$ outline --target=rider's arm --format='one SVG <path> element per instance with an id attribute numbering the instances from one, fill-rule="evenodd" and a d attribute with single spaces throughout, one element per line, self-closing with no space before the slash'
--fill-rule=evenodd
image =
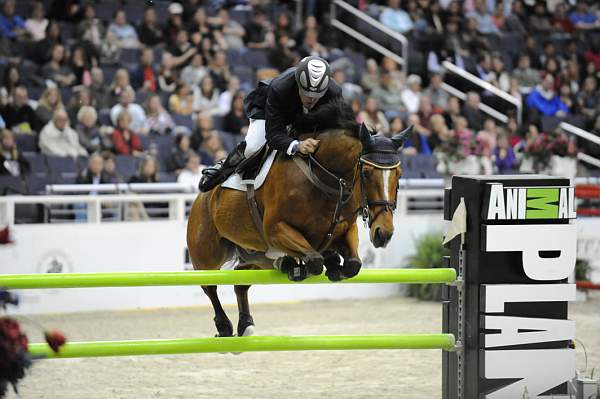
<path id="1" fill-rule="evenodd" d="M 282 103 L 280 94 L 276 88 L 270 87 L 267 95 L 267 99 L 265 109 L 266 122 L 265 135 L 267 143 L 271 148 L 291 155 L 297 141 L 289 137 L 287 130 L 288 121 L 284 118 L 284 114 L 281 110 Z"/>

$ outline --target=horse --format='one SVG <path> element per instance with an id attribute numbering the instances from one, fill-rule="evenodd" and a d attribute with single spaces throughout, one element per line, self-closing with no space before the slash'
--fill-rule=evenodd
<path id="1" fill-rule="evenodd" d="M 187 244 L 194 270 L 214 270 L 231 260 L 238 260 L 237 270 L 279 268 L 285 272 L 286 261 L 297 259 L 306 269 L 308 274 L 320 274 L 327 266 L 327 276 L 333 281 L 356 276 L 362 265 L 358 255 L 358 241 L 357 216 L 361 214 L 370 227 L 370 238 L 375 247 L 385 247 L 393 235 L 393 211 L 396 205 L 398 182 L 402 174 L 398 151 L 412 127 L 390 139 L 378 134 L 357 123 L 351 109 L 341 101 L 326 104 L 296 120 L 293 125 L 300 140 L 312 137 L 320 140 L 317 152 L 306 158 L 278 153 L 264 184 L 255 193 L 255 200 L 263 215 L 259 225 L 253 217 L 246 193 L 218 186 L 210 191 L 197 196 L 190 211 L 187 228 Z M 239 316 L 237 336 L 247 336 L 254 334 L 254 321 L 250 313 L 248 298 L 249 286 L 236 285 L 234 289 L 237 297 Z M 216 286 L 202 286 L 215 311 L 214 321 L 219 337 L 233 336 L 233 327 L 219 300 Z"/>

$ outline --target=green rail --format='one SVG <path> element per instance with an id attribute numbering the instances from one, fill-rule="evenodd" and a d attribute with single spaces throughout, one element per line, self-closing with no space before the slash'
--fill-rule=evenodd
<path id="1" fill-rule="evenodd" d="M 324 274 L 310 277 L 298 283 L 287 280 L 287 275 L 275 270 L 218 270 L 214 271 L 158 272 L 89 273 L 71 274 L 8 274 L 0 275 L 0 286 L 9 289 L 43 289 L 66 288 L 117 287 L 150 286 L 218 285 L 297 284 L 327 284 L 331 283 Z M 448 268 L 416 269 L 406 268 L 404 269 L 364 269 L 355 277 L 341 281 L 341 283 L 449 283 L 455 281 L 456 273 L 454 269 Z"/>
<path id="2" fill-rule="evenodd" d="M 39 358 L 70 358 L 93 357 L 159 355 L 222 352 L 292 351 L 321 350 L 377 350 L 400 349 L 440 349 L 451 350 L 455 344 L 455 337 L 451 334 L 416 334 L 412 335 L 377 335 L 355 336 L 267 336 L 212 338 L 200 338 L 118 341 L 76 342 L 65 344 L 56 355 L 46 344 L 29 344 L 29 351 L 32 356 Z"/>

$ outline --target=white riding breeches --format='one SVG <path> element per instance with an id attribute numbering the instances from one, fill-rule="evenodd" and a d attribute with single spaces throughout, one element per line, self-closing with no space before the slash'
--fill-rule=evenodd
<path id="1" fill-rule="evenodd" d="M 249 125 L 245 140 L 246 144 L 244 154 L 247 159 L 261 149 L 266 142 L 266 136 L 265 119 L 251 119 Z"/>

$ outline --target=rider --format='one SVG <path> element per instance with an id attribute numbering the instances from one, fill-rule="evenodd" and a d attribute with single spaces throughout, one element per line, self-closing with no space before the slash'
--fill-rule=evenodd
<path id="1" fill-rule="evenodd" d="M 249 126 L 245 141 L 240 143 L 228 156 L 224 161 L 212 167 L 203 170 L 203 176 L 199 185 L 200 190 L 205 192 L 224 182 L 236 169 L 241 162 L 256 153 L 267 143 L 272 149 L 293 155 L 299 152 L 303 154 L 310 154 L 317 150 L 319 140 L 311 138 L 300 141 L 294 139 L 289 136 L 287 128 L 299 114 L 311 112 L 317 105 L 321 105 L 341 97 L 341 88 L 330 78 L 330 67 L 326 60 L 317 56 L 309 56 L 302 59 L 297 67 L 290 68 L 269 82 L 260 82 L 257 88 L 244 99 L 246 113 L 250 120 Z"/>

